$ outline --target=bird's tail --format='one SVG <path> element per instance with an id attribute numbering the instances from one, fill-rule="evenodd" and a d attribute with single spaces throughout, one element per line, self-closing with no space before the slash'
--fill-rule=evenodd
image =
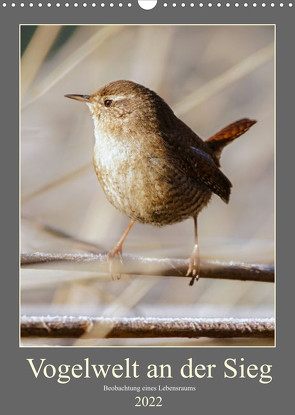
<path id="1" fill-rule="evenodd" d="M 206 140 L 207 145 L 208 144 L 209 148 L 214 156 L 219 161 L 220 156 L 222 151 L 225 146 L 249 130 L 249 128 L 258 121 L 247 119 L 249 118 L 244 118 L 233 123 L 227 126 Z"/>

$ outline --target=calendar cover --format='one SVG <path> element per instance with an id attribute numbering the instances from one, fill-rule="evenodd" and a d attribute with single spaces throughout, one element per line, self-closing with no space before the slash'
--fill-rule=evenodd
<path id="1" fill-rule="evenodd" d="M 176 414 L 180 410 L 229 413 L 277 412 L 283 398 L 287 405 L 291 378 L 292 354 L 291 306 L 292 282 L 289 250 L 293 247 L 290 233 L 292 140 L 281 141 L 292 132 L 292 109 L 294 61 L 292 51 L 294 8 L 290 2 L 168 2 L 149 0 L 112 2 L 1 2 L 2 98 L 3 233 L 3 303 L 4 379 L 19 399 L 9 400 L 9 407 L 34 414 L 60 412 L 79 414 L 82 410 L 138 413 L 142 408 Z"/>

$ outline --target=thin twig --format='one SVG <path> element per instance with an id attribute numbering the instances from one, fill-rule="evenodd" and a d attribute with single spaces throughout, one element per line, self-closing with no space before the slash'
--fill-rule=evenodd
<path id="1" fill-rule="evenodd" d="M 88 338 L 100 338 L 99 333 L 103 332 L 106 333 L 105 338 L 141 338 L 180 337 L 197 338 L 201 337 L 220 338 L 234 338 L 238 337 L 257 338 L 274 338 L 274 319 L 200 319 L 190 318 L 178 319 L 156 318 L 108 318 L 70 317 L 34 317 L 23 316 L 21 322 L 21 337 L 77 338 L 85 334 Z"/>
<path id="2" fill-rule="evenodd" d="M 110 273 L 110 265 L 106 254 L 58 254 L 40 253 L 21 253 L 21 267 L 34 268 L 84 271 L 100 273 Z M 186 277 L 188 264 L 188 260 L 182 259 L 133 257 L 125 255 L 123 258 L 123 265 L 118 261 L 112 261 L 112 274 L 118 274 L 122 277 L 126 275 L 172 276 L 177 277 Z M 212 278 L 236 280 L 249 281 L 270 282 L 274 282 L 274 266 L 262 264 L 248 264 L 240 262 L 201 261 L 200 270 L 200 278 Z"/>

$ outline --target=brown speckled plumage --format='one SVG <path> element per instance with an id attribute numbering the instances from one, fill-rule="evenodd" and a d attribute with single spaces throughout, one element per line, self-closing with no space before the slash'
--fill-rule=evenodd
<path id="1" fill-rule="evenodd" d="M 243 119 L 230 125 L 204 141 L 177 117 L 163 99 L 151 90 L 130 81 L 116 81 L 110 83 L 91 95 L 68 95 L 68 97 L 86 102 L 93 118 L 95 130 L 95 143 L 93 160 L 97 176 L 109 201 L 133 221 L 160 226 L 179 222 L 190 217 L 196 218 L 198 214 L 208 203 L 213 192 L 228 204 L 232 184 L 221 171 L 219 161 L 221 152 L 224 146 L 249 129 L 255 122 L 248 119 Z M 194 278 L 198 276 L 198 260 L 191 261 L 189 272 Z M 121 253 L 122 243 L 115 250 L 115 254 Z"/>

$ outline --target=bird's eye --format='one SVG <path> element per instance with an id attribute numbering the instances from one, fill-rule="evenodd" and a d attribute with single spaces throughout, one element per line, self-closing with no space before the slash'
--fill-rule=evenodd
<path id="1" fill-rule="evenodd" d="M 108 99 L 104 101 L 105 108 L 106 107 L 110 107 L 112 105 L 113 101 Z"/>

